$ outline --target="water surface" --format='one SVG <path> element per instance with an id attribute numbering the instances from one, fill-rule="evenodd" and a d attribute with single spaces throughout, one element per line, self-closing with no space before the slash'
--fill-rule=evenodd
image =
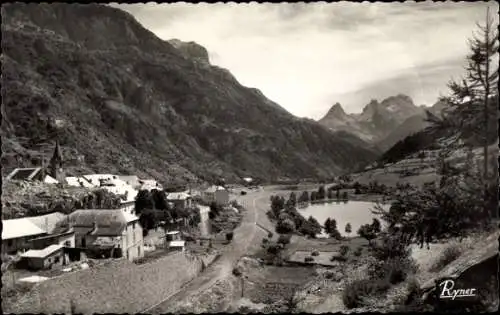
<path id="1" fill-rule="evenodd" d="M 372 202 L 356 201 L 349 201 L 346 203 L 342 202 L 336 202 L 320 204 L 312 204 L 305 208 L 298 208 L 299 213 L 307 219 L 309 216 L 313 216 L 322 226 L 327 218 L 335 219 L 337 223 L 337 227 L 342 236 L 357 236 L 357 231 L 362 224 L 370 224 L 377 216 L 370 211 L 374 210 L 376 204 Z M 349 235 L 345 231 L 345 227 L 347 223 L 351 223 L 352 231 Z M 389 203 L 381 206 L 388 211 L 390 206 Z M 382 227 L 385 223 L 380 219 Z"/>

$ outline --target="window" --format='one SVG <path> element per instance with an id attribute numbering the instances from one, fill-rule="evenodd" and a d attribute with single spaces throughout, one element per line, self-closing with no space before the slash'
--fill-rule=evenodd
<path id="1" fill-rule="evenodd" d="M 54 263 L 59 263 L 60 259 L 59 255 L 58 257 L 57 255 L 54 259 Z"/>
<path id="2" fill-rule="evenodd" d="M 13 244 L 13 242 L 10 238 L 7 243 L 7 244 L 10 248 Z"/>

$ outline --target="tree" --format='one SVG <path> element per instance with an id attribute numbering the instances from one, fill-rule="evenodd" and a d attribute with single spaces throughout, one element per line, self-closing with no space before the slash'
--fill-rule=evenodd
<path id="1" fill-rule="evenodd" d="M 303 191 L 300 197 L 299 198 L 299 202 L 309 202 L 309 195 L 308 191 Z"/>
<path id="2" fill-rule="evenodd" d="M 340 197 L 340 188 L 336 188 L 336 197 L 339 201 Z"/>
<path id="3" fill-rule="evenodd" d="M 135 214 L 140 215 L 143 210 L 146 209 L 154 209 L 154 204 L 150 191 L 146 190 L 140 190 L 137 195 L 136 197 L 135 204 Z"/>
<path id="4" fill-rule="evenodd" d="M 352 232 L 352 228 L 350 223 L 347 223 L 345 227 L 345 231 L 348 235 L 349 234 Z"/>
<path id="5" fill-rule="evenodd" d="M 152 190 L 151 191 L 151 195 L 154 205 L 155 209 L 163 210 L 167 210 L 168 208 L 168 203 L 167 201 L 165 192 L 160 190 L 154 189 Z"/>
<path id="6" fill-rule="evenodd" d="M 326 195 L 325 188 L 325 186 L 320 186 L 318 190 L 317 199 L 325 199 Z"/>
<path id="7" fill-rule="evenodd" d="M 380 233 L 381 229 L 381 225 L 380 221 L 376 218 L 373 218 L 373 220 L 371 226 L 372 229 L 375 234 L 376 234 Z"/>
<path id="8" fill-rule="evenodd" d="M 483 213 L 488 216 L 492 213 L 489 209 L 489 185 L 495 185 L 490 182 L 496 178 L 496 168 L 490 173 L 489 163 L 488 145 L 497 140 L 496 128 L 498 111 L 497 107 L 498 99 L 498 67 L 497 69 L 498 38 L 497 28 L 488 8 L 486 14 L 486 20 L 483 25 L 477 24 L 478 30 L 469 41 L 470 53 L 467 57 L 466 76 L 460 82 L 452 81 L 448 85 L 451 91 L 450 95 L 441 99 L 449 107 L 440 118 L 427 111 L 427 120 L 431 123 L 430 130 L 444 130 L 450 135 L 455 136 L 455 140 L 462 140 L 466 143 L 473 139 L 478 139 L 483 147 L 483 168 L 482 173 L 483 186 L 482 190 L 483 206 Z M 498 209 L 494 209 L 495 214 Z"/>
<path id="9" fill-rule="evenodd" d="M 326 233 L 329 233 L 329 229 L 331 224 L 331 219 L 329 218 L 327 218 L 324 223 L 324 228 Z"/>
<path id="10" fill-rule="evenodd" d="M 348 200 L 348 192 L 346 191 L 344 191 L 342 195 L 342 199 L 344 200 Z"/>
<path id="11" fill-rule="evenodd" d="M 280 196 L 274 195 L 276 196 L 271 196 L 271 209 L 273 214 L 277 217 L 279 213 L 285 206 L 285 199 L 281 196 Z"/>
<path id="12" fill-rule="evenodd" d="M 295 192 L 291 192 L 289 197 L 289 201 L 292 206 L 296 206 L 297 202 L 297 198 Z"/>
<path id="13" fill-rule="evenodd" d="M 277 232 L 281 234 L 286 234 L 295 232 L 295 224 L 293 220 L 287 217 L 282 220 L 279 220 L 277 225 L 276 228 L 276 232 Z"/>
<path id="14" fill-rule="evenodd" d="M 308 222 L 312 228 L 315 232 L 315 234 L 317 234 L 321 233 L 321 226 L 317 220 L 314 217 L 310 216 L 309 215 Z"/>
<path id="15" fill-rule="evenodd" d="M 316 191 L 312 191 L 310 195 L 310 200 L 313 201 L 320 199 L 318 197 L 318 192 Z"/>
<path id="16" fill-rule="evenodd" d="M 334 197 L 333 190 L 329 189 L 328 188 L 327 194 L 327 198 L 329 199 L 333 199 Z"/>
<path id="17" fill-rule="evenodd" d="M 365 238 L 369 243 L 371 246 L 371 241 L 376 238 L 376 235 L 373 230 L 371 226 L 367 224 L 365 224 L 360 227 L 357 232 L 359 236 Z"/>

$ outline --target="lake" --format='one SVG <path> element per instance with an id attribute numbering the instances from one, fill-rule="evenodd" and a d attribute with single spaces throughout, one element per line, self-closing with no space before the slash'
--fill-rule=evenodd
<path id="1" fill-rule="evenodd" d="M 346 203 L 342 202 L 337 202 L 318 204 L 312 204 L 305 208 L 298 208 L 298 212 L 306 218 L 313 216 L 322 226 L 327 218 L 335 219 L 337 223 L 337 227 L 342 236 L 357 236 L 357 231 L 362 224 L 370 224 L 377 216 L 370 211 L 374 209 L 376 204 L 372 202 L 356 201 L 349 201 Z M 345 227 L 347 223 L 351 223 L 352 230 L 351 234 L 345 233 Z M 391 204 L 386 204 L 381 206 L 388 211 Z M 381 221 L 383 227 L 385 222 Z"/>

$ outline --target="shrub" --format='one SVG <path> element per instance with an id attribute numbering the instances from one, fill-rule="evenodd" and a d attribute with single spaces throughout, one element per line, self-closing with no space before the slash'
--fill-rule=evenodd
<path id="1" fill-rule="evenodd" d="M 360 307 L 366 305 L 366 298 L 374 296 L 379 295 L 386 292 L 390 287 L 390 285 L 387 281 L 381 280 L 374 281 L 369 279 L 362 279 L 353 281 L 347 284 L 343 291 L 342 299 L 345 306 L 349 309 Z"/>
<path id="2" fill-rule="evenodd" d="M 350 248 L 346 245 L 342 245 L 340 248 L 340 252 L 341 256 L 346 256 L 346 255 L 348 252 Z"/>
<path id="3" fill-rule="evenodd" d="M 315 251 L 312 251 L 311 256 L 319 256 L 319 252 L 317 250 L 313 250 Z"/>
<path id="4" fill-rule="evenodd" d="M 446 247 L 444 250 L 440 255 L 436 261 L 431 267 L 429 271 L 434 272 L 440 271 L 441 270 L 446 266 L 457 259 L 462 253 L 462 249 L 457 245 L 456 244 Z"/>
<path id="5" fill-rule="evenodd" d="M 266 238 L 263 238 L 262 241 L 263 244 L 266 244 L 270 241 Z"/>
<path id="6" fill-rule="evenodd" d="M 272 238 L 274 234 L 271 232 L 268 233 L 268 238 L 271 239 Z"/>
<path id="7" fill-rule="evenodd" d="M 330 261 L 338 261 L 343 262 L 347 260 L 348 259 L 344 256 L 334 255 L 330 258 Z"/>
<path id="8" fill-rule="evenodd" d="M 229 242 L 231 242 L 233 238 L 234 235 L 233 232 L 230 232 L 226 233 L 226 240 Z"/>
<path id="9" fill-rule="evenodd" d="M 407 257 L 408 258 L 396 257 L 398 258 L 393 258 L 383 261 L 378 261 L 376 260 L 368 264 L 368 274 L 371 279 L 380 279 L 385 280 L 392 284 L 397 284 L 403 282 L 409 275 L 414 274 L 417 270 L 416 265 L 412 259 Z"/>
<path id="10" fill-rule="evenodd" d="M 313 262 L 314 260 L 314 258 L 310 256 L 306 257 L 305 257 L 304 261 L 307 262 Z"/>
<path id="11" fill-rule="evenodd" d="M 409 247 L 404 244 L 396 237 L 389 235 L 384 235 L 379 242 L 378 242 L 371 247 L 371 251 L 373 256 L 377 259 L 382 261 L 398 257 L 404 257 L 402 258 L 410 257 L 410 252 Z"/>
<path id="12" fill-rule="evenodd" d="M 242 275 L 242 272 L 240 268 L 236 267 L 234 268 L 233 268 L 232 272 L 234 276 L 239 277 Z"/>
<path id="13" fill-rule="evenodd" d="M 277 242 L 280 244 L 286 245 L 290 243 L 291 239 L 291 235 L 289 234 L 281 234 L 279 237 Z"/>

